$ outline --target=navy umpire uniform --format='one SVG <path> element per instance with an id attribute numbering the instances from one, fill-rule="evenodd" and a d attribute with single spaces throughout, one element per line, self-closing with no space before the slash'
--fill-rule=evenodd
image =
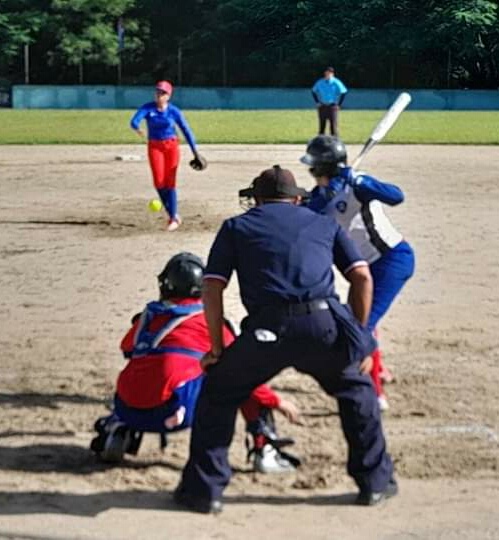
<path id="1" fill-rule="evenodd" d="M 196 512 L 217 513 L 222 510 L 222 494 L 230 479 L 231 471 L 228 460 L 228 451 L 234 432 L 237 409 L 255 387 L 271 379 L 283 369 L 291 367 L 314 378 L 329 395 L 336 397 L 343 430 L 348 446 L 348 472 L 359 487 L 358 504 L 371 505 L 397 493 L 392 462 L 386 449 L 377 399 L 369 376 L 361 372 L 361 363 L 375 348 L 376 344 L 370 333 L 358 320 L 367 321 L 372 297 L 372 282 L 367 265 L 343 229 L 330 217 L 317 214 L 300 204 L 301 197 L 306 195 L 305 190 L 298 188 L 291 172 L 276 166 L 260 173 L 250 188 L 240 191 L 240 197 L 253 197 L 257 204 L 245 213 L 224 222 L 212 246 L 204 276 L 203 298 L 213 349 L 201 360 L 207 373 L 199 399 L 191 438 L 189 458 L 174 496 L 176 503 Z M 223 325 L 223 292 L 234 270 L 238 276 L 241 299 L 248 313 L 242 324 L 242 334 L 224 350 L 221 332 Z M 334 288 L 333 263 L 351 284 L 350 294 L 352 309 L 340 304 Z"/>

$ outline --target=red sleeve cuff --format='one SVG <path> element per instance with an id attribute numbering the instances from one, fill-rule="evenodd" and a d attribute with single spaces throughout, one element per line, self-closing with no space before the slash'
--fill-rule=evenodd
<path id="1" fill-rule="evenodd" d="M 260 385 L 253 391 L 252 396 L 259 404 L 263 407 L 274 409 L 278 408 L 280 404 L 280 398 L 277 393 L 272 390 L 268 385 Z"/>

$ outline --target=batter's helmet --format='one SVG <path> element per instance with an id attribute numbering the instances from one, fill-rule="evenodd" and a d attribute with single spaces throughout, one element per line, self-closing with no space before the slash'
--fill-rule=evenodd
<path id="1" fill-rule="evenodd" d="M 327 176 L 331 177 L 338 174 L 338 167 L 347 165 L 347 151 L 343 142 L 338 138 L 326 135 L 319 135 L 314 138 L 308 143 L 305 155 L 299 160 L 303 163 L 310 166 L 312 174 L 317 177 L 322 176 Z"/>
<path id="2" fill-rule="evenodd" d="M 161 299 L 176 298 L 199 298 L 201 295 L 204 267 L 205 267 L 202 260 L 194 254 L 187 252 L 181 252 L 170 259 L 162 272 L 158 276 Z"/>

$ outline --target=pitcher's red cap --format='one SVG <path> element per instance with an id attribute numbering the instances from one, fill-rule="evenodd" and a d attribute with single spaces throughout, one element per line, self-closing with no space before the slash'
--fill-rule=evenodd
<path id="1" fill-rule="evenodd" d="M 155 86 L 156 90 L 160 90 L 167 93 L 171 95 L 173 91 L 173 87 L 171 83 L 165 80 L 161 80 L 163 81 L 158 81 Z"/>

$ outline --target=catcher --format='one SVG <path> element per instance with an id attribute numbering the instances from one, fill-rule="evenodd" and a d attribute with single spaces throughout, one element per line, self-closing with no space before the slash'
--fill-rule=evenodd
<path id="1" fill-rule="evenodd" d="M 158 81 L 155 88 L 155 100 L 142 105 L 136 112 L 131 120 L 131 127 L 140 137 L 145 137 L 145 133 L 140 127 L 141 120 L 145 119 L 147 124 L 148 150 L 148 157 L 153 177 L 155 187 L 168 215 L 167 231 L 175 231 L 182 221 L 178 211 L 176 183 L 176 179 L 180 156 L 179 143 L 175 127 L 176 124 L 182 132 L 193 154 L 193 158 L 190 162 L 190 166 L 195 170 L 204 170 L 207 166 L 206 160 L 198 153 L 193 133 L 179 108 L 169 103 L 174 87 L 167 81 Z"/>
<path id="2" fill-rule="evenodd" d="M 160 299 L 147 304 L 145 310 L 133 318 L 132 326 L 123 339 L 120 347 L 128 363 L 119 375 L 112 414 L 97 420 L 94 427 L 98 435 L 91 441 L 91 449 L 105 462 L 120 462 L 125 453 L 137 454 L 144 432 L 160 433 L 162 446 L 167 446 L 167 435 L 192 426 L 198 396 L 205 377 L 199 361 L 210 348 L 209 332 L 200 298 L 204 268 L 203 262 L 195 255 L 183 252 L 174 256 L 158 276 Z M 284 452 L 282 448 L 293 443 L 293 439 L 277 437 L 271 410 L 276 409 L 292 422 L 298 421 L 299 411 L 294 404 L 281 398 L 266 385 L 258 386 L 241 408 L 249 435 L 247 442 L 248 458 L 252 457 L 255 470 L 263 473 L 292 471 L 300 464 L 297 458 Z M 228 346 L 235 338 L 235 334 L 228 322 L 224 328 L 224 340 Z"/>

